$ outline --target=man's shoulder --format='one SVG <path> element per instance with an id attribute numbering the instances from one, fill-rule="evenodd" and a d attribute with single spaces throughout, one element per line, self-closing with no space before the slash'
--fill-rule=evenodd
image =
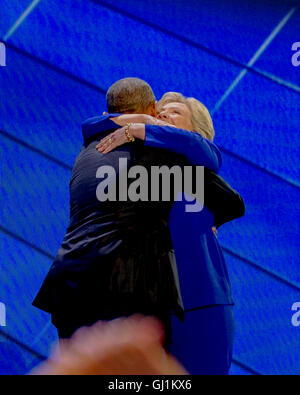
<path id="1" fill-rule="evenodd" d="M 103 122 L 109 118 L 108 115 L 100 115 L 96 116 L 90 117 L 86 119 L 82 122 L 82 127 L 85 127 L 90 126 L 95 124 L 99 124 Z"/>
<path id="2" fill-rule="evenodd" d="M 87 119 L 83 122 L 81 126 L 82 128 L 82 132 L 84 141 L 91 139 L 91 138 L 107 131 L 115 130 L 119 126 L 109 118 L 117 116 L 119 114 L 105 114 L 107 115 L 103 115 L 91 117 Z"/>

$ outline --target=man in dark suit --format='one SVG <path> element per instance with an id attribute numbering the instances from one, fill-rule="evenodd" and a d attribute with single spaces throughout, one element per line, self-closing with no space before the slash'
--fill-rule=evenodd
<path id="1" fill-rule="evenodd" d="M 52 314 L 52 323 L 56 326 L 60 338 L 69 338 L 76 329 L 82 326 L 90 325 L 99 320 L 107 320 L 139 312 L 157 316 L 166 326 L 166 344 L 171 340 L 170 315 L 172 310 L 179 318 L 183 320 L 183 309 L 172 243 L 168 225 L 168 217 L 173 202 L 133 202 L 129 200 L 99 201 L 97 197 L 97 191 L 100 181 L 97 177 L 99 168 L 109 167 L 115 171 L 116 179 L 109 182 L 115 186 L 119 197 L 118 182 L 121 171 L 119 167 L 120 159 L 125 160 L 129 169 L 137 164 L 149 168 L 153 165 L 172 165 L 184 162 L 183 152 L 168 153 L 161 149 L 148 147 L 138 141 L 121 147 L 106 155 L 97 152 L 96 146 L 100 139 L 119 127 L 107 116 L 90 118 L 82 126 L 84 145 L 74 164 L 70 185 L 70 222 L 61 247 L 39 292 L 32 305 Z M 108 108 L 114 108 L 117 113 L 141 113 L 155 116 L 155 98 L 149 85 L 138 79 L 125 79 L 114 84 L 108 92 Z M 206 197 L 207 206 L 217 214 L 215 224 L 219 225 L 241 215 L 241 198 L 225 184 L 218 183 L 218 177 L 211 172 L 212 178 L 208 188 L 213 196 L 222 192 L 229 203 L 224 208 L 225 214 L 223 218 L 218 203 L 212 198 Z M 218 150 L 214 144 L 199 141 L 204 166 L 208 167 L 212 170 L 218 170 Z M 109 95 L 113 91 L 119 94 Z"/>

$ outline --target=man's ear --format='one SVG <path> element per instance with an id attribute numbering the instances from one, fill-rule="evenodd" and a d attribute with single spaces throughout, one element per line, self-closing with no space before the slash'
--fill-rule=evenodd
<path id="1" fill-rule="evenodd" d="M 156 106 L 156 102 L 152 102 L 154 103 L 150 104 L 149 109 L 149 115 L 150 115 L 154 117 L 158 116 L 157 115 Z"/>

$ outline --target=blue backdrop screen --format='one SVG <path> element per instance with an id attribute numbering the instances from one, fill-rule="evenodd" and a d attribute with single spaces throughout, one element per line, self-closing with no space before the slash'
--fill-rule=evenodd
<path id="1" fill-rule="evenodd" d="M 224 250 L 231 278 L 235 300 L 236 336 L 232 374 L 300 374 L 299 328 L 292 325 L 292 305 L 300 300 L 299 222 L 300 218 L 300 137 L 300 67 L 292 63 L 292 44 L 300 41 L 300 7 L 297 1 L 247 0 L 154 0 L 84 1 L 2 0 L 0 4 L 0 39 L 6 46 L 6 66 L 0 67 L 0 154 L 1 158 L 0 267 L 0 301 L 6 320 L 0 320 L 1 330 L 46 357 L 57 335 L 48 315 L 32 307 L 31 303 L 58 250 L 68 224 L 69 206 L 68 187 L 72 166 L 82 144 L 80 125 L 85 118 L 100 114 L 105 110 L 105 92 L 112 83 L 121 78 L 131 76 L 143 78 L 149 82 L 158 98 L 167 91 L 178 91 L 201 100 L 211 111 L 216 131 L 216 142 L 223 154 L 222 176 L 244 197 L 247 210 L 245 217 L 223 226 L 219 232 L 219 239 Z M 0 374 L 24 374 L 39 362 L 39 358 L 2 335 L 0 339 Z"/>

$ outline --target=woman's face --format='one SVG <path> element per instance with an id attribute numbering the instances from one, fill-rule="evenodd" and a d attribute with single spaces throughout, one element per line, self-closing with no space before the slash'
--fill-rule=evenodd
<path id="1" fill-rule="evenodd" d="M 191 116 L 191 112 L 188 106 L 183 103 L 173 102 L 165 105 L 159 110 L 157 117 L 159 119 L 174 125 L 179 128 L 192 131 L 193 127 L 192 126 Z"/>

